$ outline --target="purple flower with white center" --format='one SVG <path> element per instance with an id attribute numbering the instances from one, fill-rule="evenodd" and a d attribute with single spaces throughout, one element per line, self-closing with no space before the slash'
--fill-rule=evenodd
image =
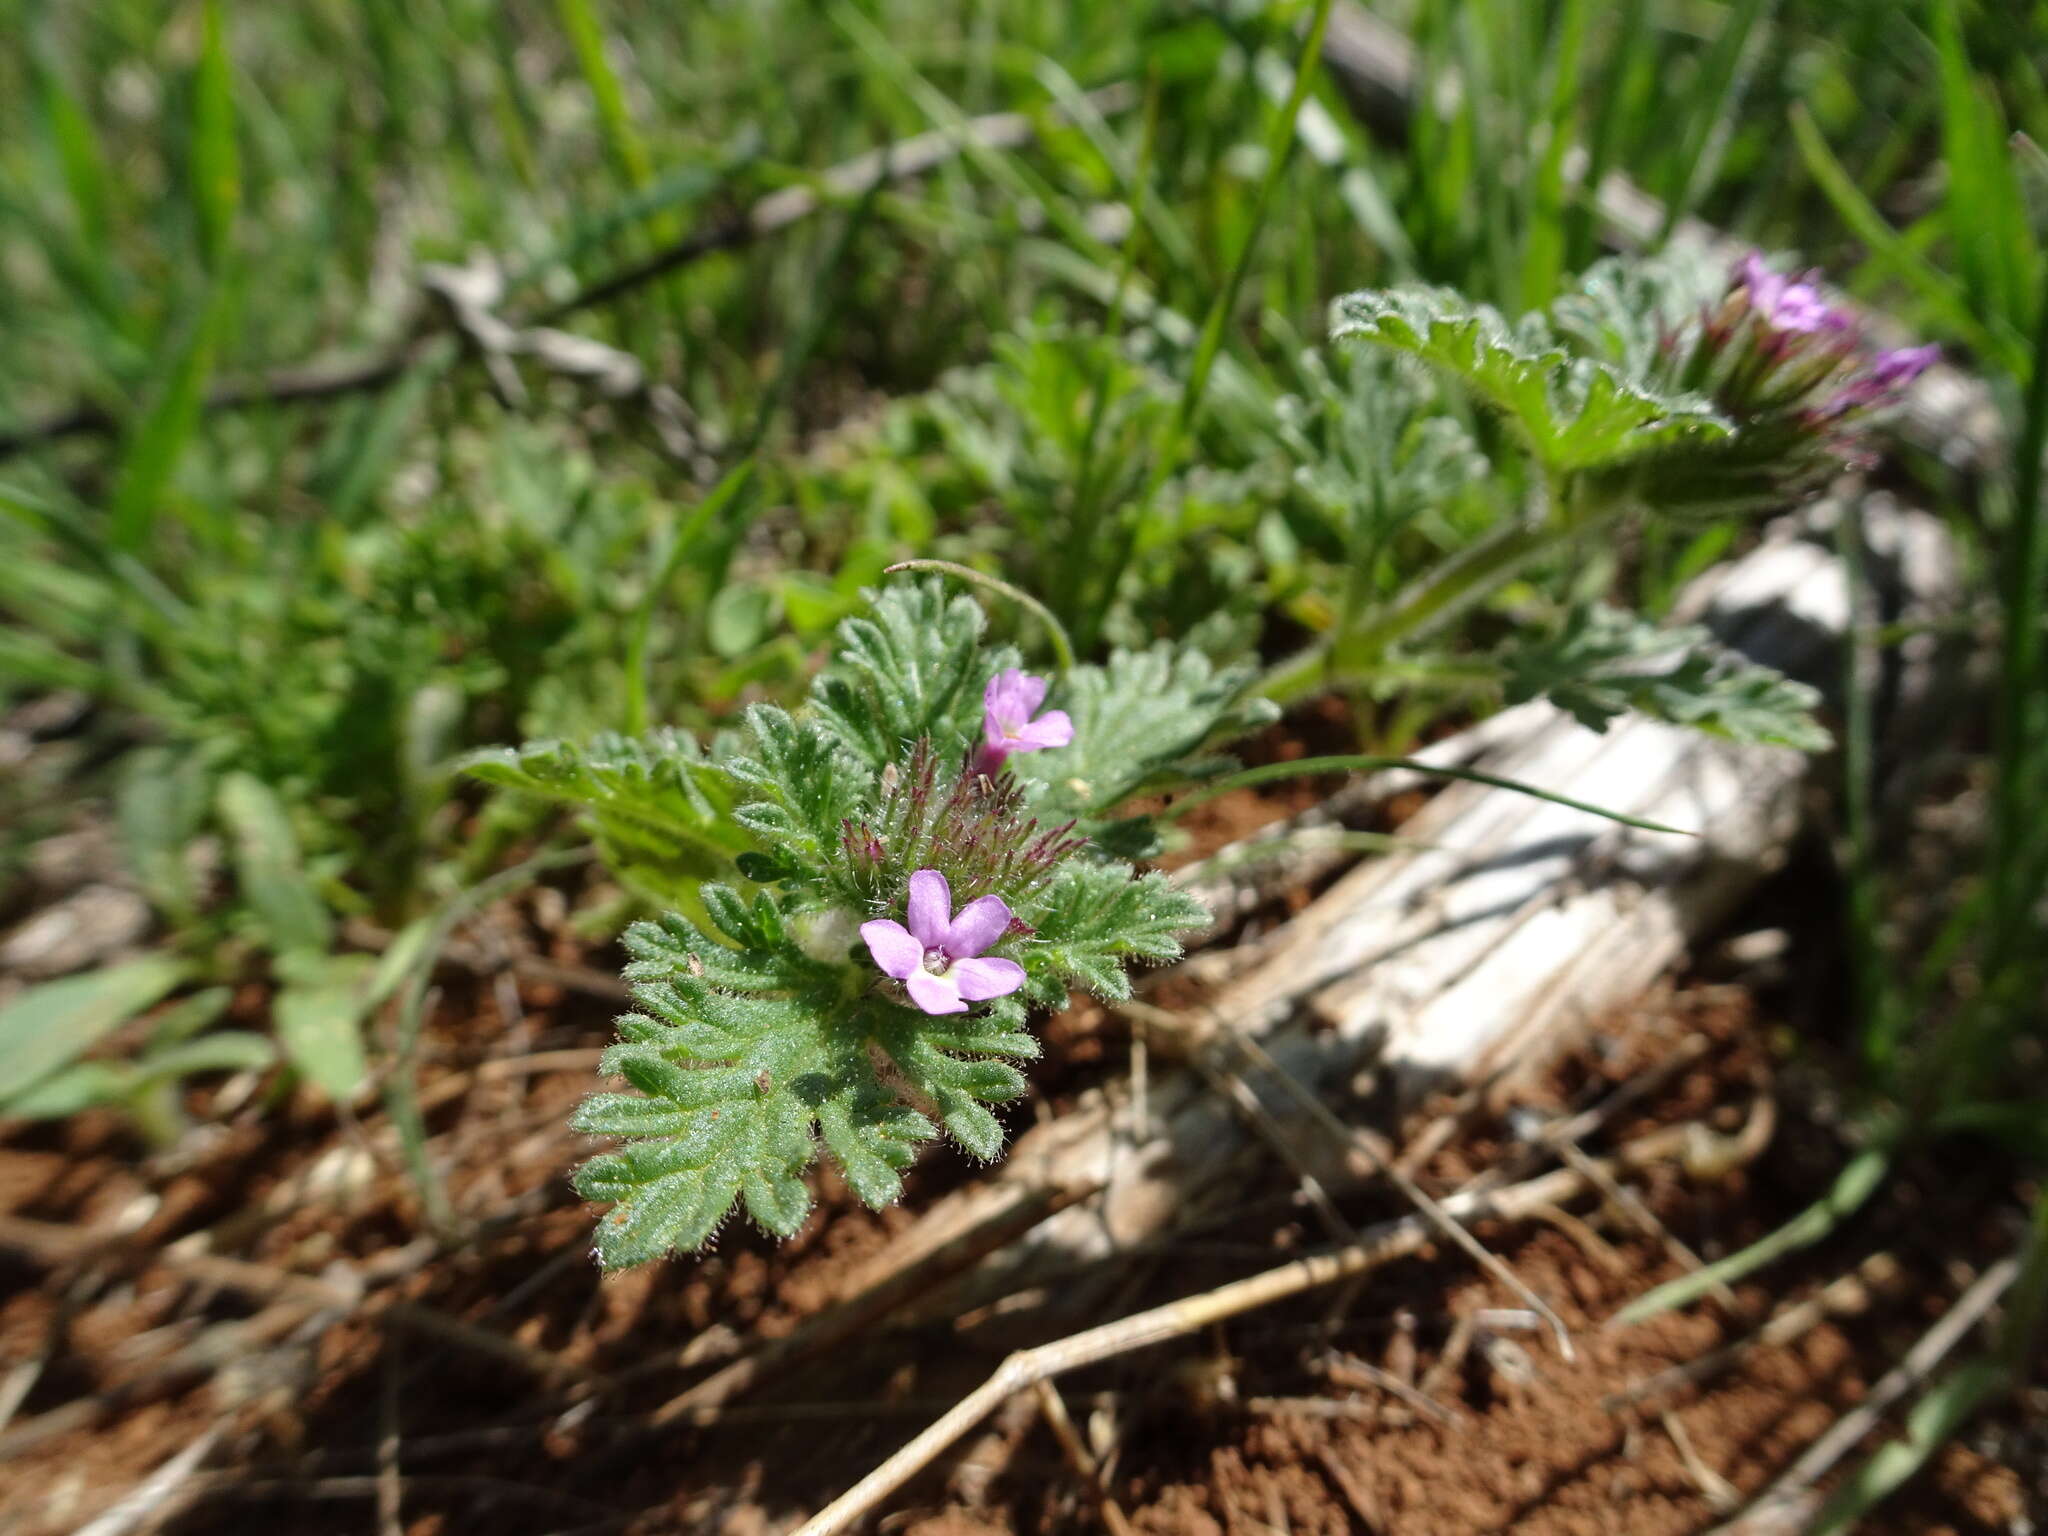
<path id="1" fill-rule="evenodd" d="M 1073 740 L 1073 726 L 1067 713 L 1058 709 L 1037 714 L 1049 687 L 1046 680 L 1009 667 L 987 683 L 984 693 L 984 744 L 975 763 L 981 772 L 992 775 L 999 770 L 1010 753 L 1064 747 Z"/>
<path id="2" fill-rule="evenodd" d="M 1848 316 L 1827 304 L 1816 283 L 1817 271 L 1796 279 L 1771 271 L 1754 251 L 1745 256 L 1740 265 L 1740 278 L 1752 309 L 1766 325 L 1781 333 L 1810 334 L 1823 331 L 1847 331 L 1854 325 Z"/>
<path id="3" fill-rule="evenodd" d="M 864 923 L 859 931 L 876 964 L 888 976 L 903 981 L 913 1003 L 928 1015 L 965 1013 L 969 1003 L 998 998 L 1019 990 L 1026 973 L 1015 961 L 983 955 L 1010 927 L 1013 915 L 999 896 L 986 895 L 969 902 L 954 914 L 949 884 L 938 870 L 920 869 L 909 878 L 908 925 L 885 919 Z"/>

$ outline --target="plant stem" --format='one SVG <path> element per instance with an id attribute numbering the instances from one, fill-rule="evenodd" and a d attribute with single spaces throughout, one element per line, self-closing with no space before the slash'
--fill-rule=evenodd
<path id="1" fill-rule="evenodd" d="M 1061 671 L 1069 671 L 1076 665 L 1076 654 L 1070 638 L 1058 619 L 1046 605 L 1013 584 L 956 562 L 931 559 L 911 559 L 885 567 L 885 575 L 906 571 L 931 571 L 943 573 L 989 589 L 1016 603 L 1038 618 L 1044 626 Z"/>
<path id="2" fill-rule="evenodd" d="M 1517 520 L 1499 528 L 1434 568 L 1392 600 L 1381 614 L 1354 634 L 1341 638 L 1345 661 L 1369 669 L 1393 644 L 1417 637 L 1491 591 L 1533 558 L 1579 535 L 1583 527 L 1561 527 L 1549 519 L 1541 521 Z M 1337 655 L 1334 638 L 1327 637 L 1270 671 L 1259 692 L 1283 703 L 1313 690 Z"/>

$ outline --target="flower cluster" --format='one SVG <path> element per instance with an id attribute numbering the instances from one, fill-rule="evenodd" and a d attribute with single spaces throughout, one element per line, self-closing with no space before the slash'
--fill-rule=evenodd
<path id="1" fill-rule="evenodd" d="M 1737 263 L 1722 299 L 1705 309 L 1693 334 L 1674 333 L 1666 339 L 1668 349 L 1683 359 L 1675 381 L 1681 388 L 1705 394 L 1736 423 L 1739 434 L 1796 458 L 1802 445 L 1838 462 L 1861 463 L 1868 457 L 1860 432 L 1866 416 L 1896 403 L 1905 389 L 1939 354 L 1933 346 L 1874 351 L 1854 317 L 1827 301 L 1815 271 L 1792 277 L 1773 270 L 1753 251 Z"/>
<path id="2" fill-rule="evenodd" d="M 938 763 L 927 742 L 918 743 L 905 772 L 885 774 L 886 796 L 875 819 L 844 824 L 841 842 L 855 868 L 867 868 L 884 886 L 907 859 L 919 865 L 908 877 L 907 923 L 881 918 L 862 924 L 860 935 L 884 976 L 901 981 L 911 1003 L 931 1015 L 965 1012 L 969 1003 L 1006 996 L 1024 985 L 1024 970 L 1014 962 L 985 952 L 1013 931 L 1028 932 L 998 894 L 980 894 L 954 914 L 948 873 L 977 889 L 999 886 L 1019 897 L 1044 882 L 1062 859 L 1082 845 L 1069 823 L 1045 831 L 1024 816 L 1019 789 L 1001 771 L 1010 754 L 1062 747 L 1073 741 L 1072 721 L 1064 711 L 1041 712 L 1048 681 L 1008 667 L 984 687 L 983 744 L 959 768 L 952 786 L 941 789 Z"/>

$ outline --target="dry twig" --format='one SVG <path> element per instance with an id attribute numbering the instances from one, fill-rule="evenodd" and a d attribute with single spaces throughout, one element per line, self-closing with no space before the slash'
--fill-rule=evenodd
<path id="1" fill-rule="evenodd" d="M 1355 1389 L 1376 1388 L 1390 1394 L 1425 1416 L 1447 1425 L 1457 1424 L 1464 1416 L 1391 1373 L 1351 1355 L 1332 1350 L 1324 1359 L 1324 1373 L 1333 1383 Z"/>
<path id="2" fill-rule="evenodd" d="M 1997 1302 L 2021 1272 L 2019 1257 L 2009 1256 L 1988 1268 L 1888 1373 L 1878 1380 L 1858 1406 L 1830 1427 L 1740 1517 L 1718 1528 L 1711 1536 L 1788 1536 L 1805 1528 L 1821 1502 L 1814 1485 L 1877 1426 L 1891 1407 L 1925 1384 L 1940 1363 Z"/>
<path id="3" fill-rule="evenodd" d="M 1131 1528 L 1125 1515 L 1111 1494 L 1097 1463 L 1075 1429 L 1062 1398 L 1050 1380 L 1041 1379 L 1034 1387 L 1042 1415 L 1060 1445 L 1064 1456 L 1081 1481 L 1111 1536 L 1130 1536 Z"/>
<path id="4" fill-rule="evenodd" d="M 155 1527 L 176 1514 L 191 1497 L 188 1487 L 195 1472 L 221 1438 L 222 1428 L 216 1424 L 150 1474 L 143 1482 L 95 1519 L 76 1530 L 75 1536 L 126 1536 Z"/>

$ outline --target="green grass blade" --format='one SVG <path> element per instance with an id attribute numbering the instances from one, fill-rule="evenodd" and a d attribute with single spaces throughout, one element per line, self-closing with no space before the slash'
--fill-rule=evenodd
<path id="1" fill-rule="evenodd" d="M 151 957 L 33 986 L 0 1007 L 0 1105 L 77 1058 L 100 1039 L 169 993 L 184 976 L 183 964 L 163 957 Z"/>
<path id="2" fill-rule="evenodd" d="M 1867 582 L 1859 508 L 1850 508 L 1839 520 L 1836 545 L 1845 572 L 1849 609 L 1843 647 L 1845 702 L 1841 754 L 1843 839 L 1846 845 L 1847 940 L 1860 1043 L 1866 1068 L 1883 1081 L 1893 1065 L 1903 998 L 1889 969 L 1882 938 L 1883 889 L 1877 852 L 1873 797 L 1876 769 L 1872 680 L 1878 675 L 1870 620 L 1874 596 Z"/>
<path id="3" fill-rule="evenodd" d="M 1624 123 L 1637 121 L 1631 114 L 1640 110 L 1640 99 L 1656 70 L 1648 21 L 1648 0 L 1623 0 L 1617 41 L 1592 128 L 1581 194 L 1566 215 L 1568 260 L 1571 270 L 1583 269 L 1595 259 L 1598 235 L 1598 190 L 1621 149 Z"/>
<path id="4" fill-rule="evenodd" d="M 1270 211 L 1274 193 L 1284 174 L 1296 139 L 1296 123 L 1319 64 L 1333 0 L 1318 0 L 1294 65 L 1294 82 L 1286 100 L 1269 126 L 1265 144 L 1266 164 L 1242 241 L 1225 283 L 1212 302 L 1196 342 L 1195 351 L 1172 424 L 1157 451 L 1150 488 L 1140 501 L 1140 510 L 1150 505 L 1167 478 L 1177 470 L 1182 446 L 1198 417 L 1215 363 Z M 1116 588 L 1113 572 L 1104 589 L 1112 595 Z"/>
<path id="5" fill-rule="evenodd" d="M 1344 772 L 1404 769 L 1433 776 L 1472 782 L 1517 793 L 1638 829 L 1681 836 L 1698 834 L 1601 807 L 1484 771 L 1440 766 L 1409 758 L 1360 754 L 1344 754 L 1306 758 L 1252 767 L 1208 783 L 1172 803 L 1159 816 L 1167 821 L 1231 791 L 1277 780 Z"/>
<path id="6" fill-rule="evenodd" d="M 31 47 L 28 56 L 45 128 L 56 151 L 80 240 L 95 252 L 104 249 L 110 235 L 112 198 L 110 173 L 93 124 L 44 46 Z"/>
<path id="7" fill-rule="evenodd" d="M 1733 131 L 1750 72 L 1763 48 L 1757 30 L 1769 27 L 1778 0 L 1738 0 L 1703 62 L 1699 86 L 1684 115 L 1685 128 L 1672 159 L 1664 188 L 1664 218 L 1657 245 L 1667 242 L 1683 218 L 1691 214 L 1715 179 Z"/>
<path id="8" fill-rule="evenodd" d="M 190 174 L 198 221 L 201 251 L 207 271 L 218 276 L 228 262 L 240 195 L 240 170 L 230 59 L 225 39 L 220 0 L 208 0 L 203 13 L 202 43 L 194 87 L 194 114 Z"/>
<path id="9" fill-rule="evenodd" d="M 654 613 L 668 591 L 686 558 L 699 546 L 705 533 L 750 483 L 756 464 L 749 458 L 727 473 L 699 504 L 670 539 L 659 568 L 630 618 L 625 656 L 625 734 L 637 737 L 645 734 L 651 722 L 647 657 Z"/>
<path id="10" fill-rule="evenodd" d="M 1769 1235 L 1735 1254 L 1653 1289 L 1615 1315 L 1612 1326 L 1631 1326 L 1692 1302 L 1720 1286 L 1729 1284 L 1823 1239 L 1866 1202 L 1882 1182 L 1890 1166 L 1891 1150 L 1880 1147 L 1863 1151 L 1844 1168 L 1827 1195 Z"/>
<path id="11" fill-rule="evenodd" d="M 1937 321 L 1982 356 L 2018 372 L 2024 359 L 2007 335 L 1995 334 L 1972 313 L 1964 287 L 1920 253 L 1884 219 L 1832 152 L 1804 105 L 1794 102 L 1788 114 L 1796 143 L 1809 173 L 1854 235 L 1866 248 L 1873 266 L 1907 284 L 1929 307 Z"/>
<path id="12" fill-rule="evenodd" d="M 1839 1487 L 1808 1528 L 1811 1536 L 1840 1536 L 1862 1527 L 1863 1518 L 1917 1473 L 1985 1404 L 2011 1387 L 2011 1371 L 1996 1361 L 1974 1361 L 1956 1367 L 1931 1386 L 1907 1416 L 1905 1437 L 1879 1449 Z"/>
<path id="13" fill-rule="evenodd" d="M 1950 238 L 1965 285 L 1976 298 L 1981 312 L 2018 322 L 2027 298 L 2026 252 L 2030 243 L 2025 204 L 2006 151 L 1999 116 L 1970 67 L 1956 0 L 1939 0 L 1934 13 L 1944 159 L 1948 177 L 1946 208 Z"/>
<path id="14" fill-rule="evenodd" d="M 215 283 L 167 358 L 156 393 L 127 437 L 112 501 L 112 541 L 117 550 L 138 553 L 147 543 L 177 463 L 200 422 L 207 383 L 211 375 L 228 302 L 226 285 Z"/>
<path id="15" fill-rule="evenodd" d="M 1568 0 L 1557 26 L 1545 120 L 1548 141 L 1537 170 L 1521 271 L 1521 306 L 1525 311 L 1545 307 L 1556 295 L 1567 255 L 1569 233 L 1566 210 L 1565 163 L 1572 140 L 1573 109 L 1581 90 L 1581 66 L 1590 8 L 1586 0 Z"/>
<path id="16" fill-rule="evenodd" d="M 63 270 L 77 270 L 83 278 L 91 305 L 112 325 L 122 325 L 113 260 L 113 185 L 107 159 L 91 118 L 68 83 L 45 33 L 38 32 L 27 52 L 42 128 L 55 154 L 70 204 L 76 249 L 73 259 L 59 264 Z"/>
<path id="17" fill-rule="evenodd" d="M 652 176 L 652 160 L 633 123 L 620 80 L 607 57 L 603 30 L 590 0 L 557 0 L 557 12 L 597 111 L 606 147 L 627 186 L 637 191 L 646 187 Z"/>
<path id="18" fill-rule="evenodd" d="M 1114 255 L 1089 230 L 1070 200 L 1016 154 L 992 149 L 971 132 L 969 116 L 953 100 L 926 80 L 883 33 L 854 6 L 836 0 L 826 8 L 829 16 L 866 58 L 893 81 L 930 121 L 956 139 L 964 155 L 976 168 L 1020 202 L 1035 202 L 1065 241 L 1099 262 L 1110 263 Z"/>

